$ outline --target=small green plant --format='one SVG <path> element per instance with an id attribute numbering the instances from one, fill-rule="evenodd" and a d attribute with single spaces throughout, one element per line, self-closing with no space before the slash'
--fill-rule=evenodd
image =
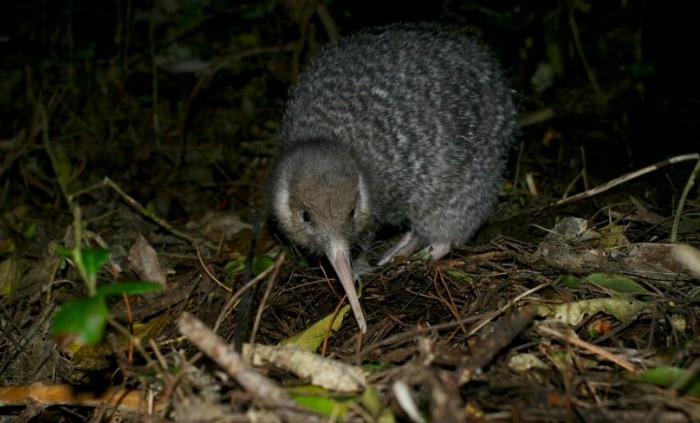
<path id="1" fill-rule="evenodd" d="M 106 263 L 109 257 L 109 251 L 104 249 L 83 249 L 76 247 L 71 249 L 57 247 L 56 252 L 60 255 L 71 260 L 79 272 L 88 290 L 88 297 L 66 302 L 52 320 L 52 328 L 55 336 L 62 340 L 70 340 L 77 338 L 86 343 L 92 345 L 99 343 L 102 339 L 109 317 L 109 313 L 106 301 L 108 296 L 141 294 L 161 290 L 161 285 L 152 282 L 136 281 L 104 285 L 97 287 L 96 280 L 99 269 Z"/>

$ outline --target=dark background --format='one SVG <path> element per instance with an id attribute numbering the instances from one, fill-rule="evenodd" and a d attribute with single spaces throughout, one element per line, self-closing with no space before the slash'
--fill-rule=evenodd
<path id="1" fill-rule="evenodd" d="M 222 1 L 29 1 L 4 3 L 0 19 L 0 141 L 0 181 L 5 184 L 5 201 L 24 201 L 27 193 L 33 202 L 57 201 L 56 182 L 40 134 L 39 105 L 47 109 L 50 141 L 63 160 L 68 186 L 74 192 L 106 175 L 124 184 L 143 202 L 164 196 L 165 187 L 180 194 L 156 203 L 166 217 L 186 217 L 180 212 L 202 202 L 186 195 L 206 189 L 206 208 L 242 208 L 259 198 L 267 164 L 274 147 L 274 134 L 288 91 L 299 72 L 336 33 L 341 36 L 367 26 L 402 21 L 430 20 L 468 26 L 496 52 L 517 94 L 522 115 L 549 108 L 555 116 L 522 128 L 523 170 L 545 171 L 560 166 L 542 191 L 560 197 L 570 180 L 563 170 L 579 171 L 584 157 L 593 182 L 601 182 L 677 154 L 697 151 L 700 108 L 700 70 L 696 59 L 698 1 L 453 1 L 419 2 L 297 1 L 230 2 Z M 548 70 L 539 87 L 532 83 L 541 69 Z"/>

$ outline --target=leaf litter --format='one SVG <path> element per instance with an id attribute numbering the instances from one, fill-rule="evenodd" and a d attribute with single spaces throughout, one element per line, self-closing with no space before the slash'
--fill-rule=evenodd
<path id="1" fill-rule="evenodd" d="M 248 204 L 261 202 L 266 170 L 274 149 L 274 130 L 285 92 L 306 50 L 268 44 L 260 32 L 239 39 L 257 47 L 220 57 L 211 63 L 189 60 L 154 71 L 143 63 L 92 60 L 96 50 L 86 47 L 68 61 L 46 61 L 42 72 L 8 73 L 2 93 L 27 91 L 15 100 L 2 99 L 13 119 L 14 130 L 0 122 L 2 202 L 0 228 L 0 414 L 22 419 L 59 417 L 69 421 L 125 419 L 132 421 L 574 421 L 698 421 L 698 327 L 700 212 L 695 173 L 681 166 L 698 160 L 695 150 L 649 160 L 657 165 L 622 166 L 616 155 L 629 131 L 626 114 L 599 102 L 603 93 L 614 106 L 641 97 L 634 88 L 608 94 L 596 79 L 596 94 L 580 79 L 558 89 L 556 98 L 574 98 L 571 106 L 547 95 L 561 75 L 561 51 L 539 69 L 536 94 L 516 78 L 517 89 L 535 97 L 525 100 L 520 147 L 513 155 L 504 192 L 493 220 L 467 246 L 457 246 L 449 257 L 434 263 L 411 256 L 361 275 L 361 302 L 369 323 L 368 334 L 360 336 L 328 264 L 293 248 L 268 225 L 256 232 Z M 108 319 L 105 334 L 99 346 L 57 345 L 50 323 L 61 307 L 90 297 L 76 263 L 56 255 L 57 247 L 74 248 L 77 234 L 82 248 L 109 250 L 109 259 L 94 272 L 98 287 L 117 295 L 104 296 Z M 159 282 L 162 290 L 135 294 L 118 285 L 136 279 Z M 391 233 L 379 237 L 358 260 L 374 263 Z M 207 72 L 185 79 L 169 72 L 189 66 L 207 66 Z M 333 33 L 333 15 L 316 8 L 329 35 Z M 311 51 L 322 40 L 303 30 Z M 139 86 L 155 77 L 163 91 Z M 562 47 L 550 38 L 544 40 L 553 53 Z M 92 68 L 83 82 L 70 76 Z M 627 75 L 621 86 L 635 87 L 636 79 Z M 247 283 L 248 307 L 238 300 Z M 249 16 L 266 16 L 274 12 L 261 8 Z M 86 311 L 70 322 L 82 325 Z M 172 95 L 186 87 L 187 99 Z M 575 13 L 588 17 L 583 5 Z M 250 76 L 243 88 L 240 75 Z M 631 30 L 631 45 L 639 41 Z M 247 260 L 254 240 L 253 260 Z"/>

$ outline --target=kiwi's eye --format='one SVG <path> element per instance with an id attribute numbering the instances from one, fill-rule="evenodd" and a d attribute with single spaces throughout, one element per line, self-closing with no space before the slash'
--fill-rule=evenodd
<path id="1" fill-rule="evenodd" d="M 311 222 L 311 215 L 308 211 L 304 210 L 303 212 L 302 210 L 302 220 L 307 223 Z"/>
<path id="2" fill-rule="evenodd" d="M 354 208 L 350 211 L 349 216 L 350 218 L 354 218 L 355 214 L 355 208 Z"/>

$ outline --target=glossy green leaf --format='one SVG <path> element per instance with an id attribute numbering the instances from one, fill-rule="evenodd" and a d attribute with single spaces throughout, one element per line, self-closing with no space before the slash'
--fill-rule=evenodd
<path id="1" fill-rule="evenodd" d="M 135 295 L 162 290 L 162 285 L 154 282 L 140 281 L 131 281 L 122 283 L 102 285 L 97 288 L 97 296 L 113 296 L 125 294 L 130 295 Z"/>
<path id="2" fill-rule="evenodd" d="M 87 344 L 95 344 L 101 341 L 105 330 L 108 314 L 108 310 L 103 296 L 95 296 L 89 298 L 73 300 L 65 303 L 61 309 L 54 317 L 52 321 L 52 327 L 55 337 L 71 337 L 75 336 Z"/>

